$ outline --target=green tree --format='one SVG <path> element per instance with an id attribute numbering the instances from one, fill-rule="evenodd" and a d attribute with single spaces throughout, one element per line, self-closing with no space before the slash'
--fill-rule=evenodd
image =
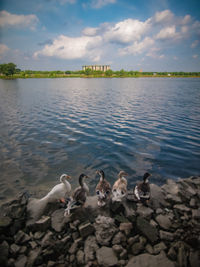
<path id="1" fill-rule="evenodd" d="M 16 65 L 13 63 L 9 63 L 7 64 L 1 64 L 0 67 L 0 72 L 5 75 L 7 76 L 14 75 L 12 74 L 16 73 Z"/>
<path id="2" fill-rule="evenodd" d="M 91 75 L 93 73 L 91 69 L 89 68 L 88 67 L 85 71 L 86 76 L 87 75 Z"/>
<path id="3" fill-rule="evenodd" d="M 113 71 L 110 69 L 108 70 L 106 70 L 105 73 L 106 76 L 111 77 L 113 75 Z"/>

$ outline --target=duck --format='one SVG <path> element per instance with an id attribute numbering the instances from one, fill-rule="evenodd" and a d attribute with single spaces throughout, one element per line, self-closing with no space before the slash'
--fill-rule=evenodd
<path id="1" fill-rule="evenodd" d="M 60 183 L 54 186 L 48 194 L 44 197 L 40 199 L 36 199 L 34 198 L 29 201 L 28 206 L 27 208 L 31 218 L 38 218 L 43 212 L 47 204 L 50 203 L 56 202 L 64 199 L 68 196 L 70 195 L 71 189 L 71 184 L 67 181 L 72 177 L 66 174 L 62 174 L 60 177 Z"/>
<path id="2" fill-rule="evenodd" d="M 112 188 L 112 200 L 113 202 L 116 201 L 120 202 L 126 195 L 127 191 L 127 179 L 124 177 L 129 175 L 124 171 L 120 171 L 118 175 L 118 179 L 115 182 Z"/>
<path id="3" fill-rule="evenodd" d="M 86 201 L 87 196 L 89 193 L 89 189 L 86 183 L 84 182 L 85 178 L 89 178 L 87 175 L 83 174 L 82 173 L 79 177 L 79 187 L 76 188 L 73 193 L 71 197 L 67 199 L 67 207 L 65 210 L 64 216 L 70 215 L 71 210 L 81 207 L 83 207 L 83 206 Z"/>
<path id="4" fill-rule="evenodd" d="M 103 170 L 97 170 L 96 172 L 99 176 L 100 174 L 100 178 L 99 182 L 96 187 L 96 193 L 98 201 L 97 200 L 97 205 L 100 207 L 104 207 L 109 201 L 111 194 L 111 186 L 109 182 L 105 179 L 105 175 Z"/>
<path id="5" fill-rule="evenodd" d="M 150 173 L 146 172 L 143 176 L 143 182 L 141 182 L 135 186 L 134 192 L 135 198 L 136 196 L 137 201 L 139 201 L 145 204 L 150 198 L 150 191 L 149 178 L 151 175 Z"/>

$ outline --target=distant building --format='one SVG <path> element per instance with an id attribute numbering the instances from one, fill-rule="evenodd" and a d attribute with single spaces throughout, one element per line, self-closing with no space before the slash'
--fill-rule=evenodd
<path id="1" fill-rule="evenodd" d="M 86 66 L 82 66 L 82 70 L 84 70 L 84 71 L 89 68 L 90 69 L 94 71 L 99 71 L 97 70 L 104 71 L 104 72 L 110 69 L 110 65 L 84 65 Z"/>

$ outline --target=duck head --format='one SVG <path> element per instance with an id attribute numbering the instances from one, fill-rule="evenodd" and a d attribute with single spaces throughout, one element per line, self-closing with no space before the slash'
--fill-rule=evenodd
<path id="1" fill-rule="evenodd" d="M 83 186 L 84 180 L 85 178 L 89 178 L 87 175 L 83 174 L 82 173 L 79 177 L 79 183 L 82 188 Z"/>
<path id="2" fill-rule="evenodd" d="M 106 181 L 104 172 L 101 170 L 96 171 L 96 173 L 100 175 L 100 180 L 96 187 L 96 192 L 98 200 L 97 204 L 98 204 L 99 207 L 101 207 L 105 206 L 110 198 L 111 192 L 111 188 L 110 184 Z"/>
<path id="3" fill-rule="evenodd" d="M 144 183 L 148 183 L 149 181 L 149 177 L 152 175 L 150 173 L 146 172 L 143 177 L 143 181 Z"/>

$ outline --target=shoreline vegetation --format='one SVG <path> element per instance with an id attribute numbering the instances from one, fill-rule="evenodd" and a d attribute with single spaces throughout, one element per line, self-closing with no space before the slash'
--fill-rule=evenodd
<path id="1" fill-rule="evenodd" d="M 147 77 L 160 78 L 164 77 L 171 78 L 200 78 L 200 72 L 181 72 L 183 71 L 177 72 L 152 72 L 132 71 L 134 70 L 128 71 L 122 69 L 118 71 L 108 70 L 104 72 L 102 71 L 94 71 L 90 69 L 73 71 L 69 70 L 63 71 L 58 70 L 56 71 L 42 71 L 26 70 L 22 70 L 16 67 L 15 63 L 10 63 L 6 64 L 0 64 L 0 79 L 15 79 L 38 78 L 143 78 Z"/>

